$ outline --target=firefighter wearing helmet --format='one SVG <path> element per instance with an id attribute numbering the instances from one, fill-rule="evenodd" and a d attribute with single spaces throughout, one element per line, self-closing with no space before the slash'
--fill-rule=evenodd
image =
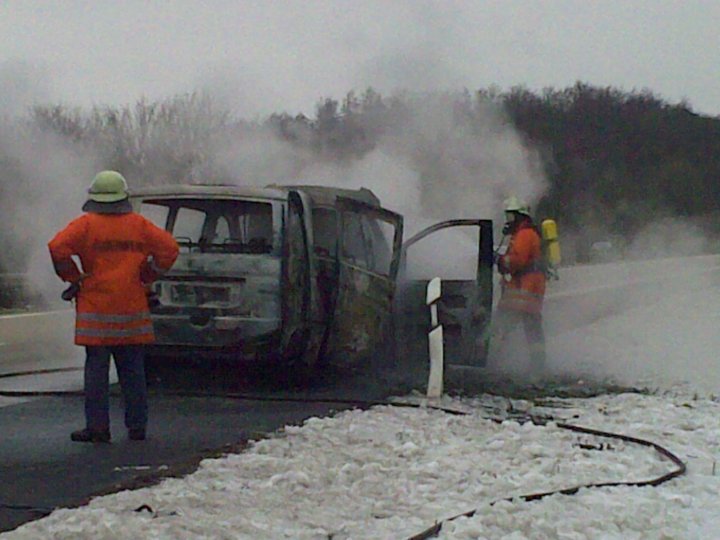
<path id="1" fill-rule="evenodd" d="M 87 349 L 84 376 L 86 428 L 71 433 L 71 440 L 78 442 L 110 442 L 108 379 L 110 358 L 114 358 L 125 406 L 125 422 L 130 440 L 145 440 L 147 417 L 147 394 L 144 369 L 144 345 L 152 342 L 154 338 L 146 291 L 149 284 L 173 264 L 178 254 L 178 246 L 172 235 L 133 211 L 128 198 L 128 188 L 124 177 L 116 171 L 102 171 L 95 176 L 88 191 L 88 199 L 83 207 L 85 213 L 71 222 L 50 241 L 49 248 L 55 271 L 62 280 L 71 284 L 62 297 L 67 300 L 75 299 L 76 309 L 75 343 Z M 81 269 L 76 265 L 73 256 L 79 258 Z"/>
<path id="2" fill-rule="evenodd" d="M 495 336 L 502 340 L 514 326 L 522 325 L 529 349 L 532 370 L 537 374 L 543 370 L 545 362 L 545 343 L 542 322 L 542 308 L 546 285 L 546 277 L 542 252 L 542 238 L 530 214 L 530 207 L 523 201 L 514 196 L 505 200 L 504 207 L 506 222 L 502 232 L 510 238 L 506 253 L 497 257 L 497 267 L 502 277 L 501 282 L 502 291 L 498 306 Z"/>

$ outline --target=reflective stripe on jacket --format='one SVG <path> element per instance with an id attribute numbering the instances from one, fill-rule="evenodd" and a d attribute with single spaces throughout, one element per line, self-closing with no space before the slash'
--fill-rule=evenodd
<path id="1" fill-rule="evenodd" d="M 87 213 L 74 220 L 50 241 L 49 248 L 56 273 L 66 282 L 82 282 L 76 298 L 76 322 L 75 343 L 79 345 L 122 345 L 152 343 L 154 337 L 145 288 L 149 283 L 147 265 L 148 257 L 152 257 L 155 268 L 152 273 L 155 278 L 157 271 L 168 271 L 178 255 L 178 245 L 170 234 L 136 213 L 108 214 Z M 78 256 L 82 267 L 82 275 L 72 258 Z"/>
<path id="2" fill-rule="evenodd" d="M 510 276 L 510 280 L 502 280 L 502 293 L 498 308 L 537 314 L 541 313 L 546 284 L 546 278 L 544 273 L 539 267 L 542 255 L 541 238 L 529 220 L 520 224 L 515 232 L 511 236 L 507 252 L 497 261 L 500 271 Z"/>

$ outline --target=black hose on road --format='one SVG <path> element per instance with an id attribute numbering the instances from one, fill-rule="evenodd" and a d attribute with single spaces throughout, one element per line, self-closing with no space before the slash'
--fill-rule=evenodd
<path id="1" fill-rule="evenodd" d="M 655 487 L 682 475 L 686 473 L 686 465 L 680 458 L 664 447 L 654 442 L 630 436 L 564 423 L 555 423 L 558 428 L 599 437 L 611 438 L 652 448 L 669 460 L 677 467 L 673 470 L 658 477 L 642 481 L 621 481 L 592 483 L 550 491 L 512 497 L 507 497 L 489 502 L 488 506 L 492 506 L 503 501 L 510 502 L 517 500 L 530 502 L 539 500 L 552 495 L 574 495 L 584 488 L 618 487 L 622 486 L 637 487 L 650 486 Z M 426 540 L 436 537 L 440 532 L 444 524 L 463 517 L 471 517 L 477 513 L 477 509 L 473 509 L 442 520 L 425 530 L 407 539 L 408 540 Z M 552 419 L 545 418 L 540 419 L 530 416 L 525 419 L 537 425 L 544 425 Z M 502 424 L 503 420 L 490 418 L 491 420 Z"/>

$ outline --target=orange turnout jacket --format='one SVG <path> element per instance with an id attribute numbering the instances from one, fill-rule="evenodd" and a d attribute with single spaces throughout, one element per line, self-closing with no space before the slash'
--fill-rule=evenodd
<path id="1" fill-rule="evenodd" d="M 126 345 L 152 343 L 154 339 L 145 286 L 171 267 L 179 252 L 174 237 L 137 213 L 111 214 L 86 213 L 72 221 L 50 241 L 49 248 L 56 272 L 63 281 L 81 284 L 76 299 L 76 321 L 75 344 L 87 346 Z M 81 262 L 82 274 L 73 260 L 71 256 L 77 256 Z"/>
<path id="2" fill-rule="evenodd" d="M 502 294 L 497 308 L 536 314 L 541 313 L 546 284 L 546 279 L 544 271 L 539 265 L 542 259 L 541 239 L 535 227 L 528 220 L 521 223 L 511 237 L 507 252 L 498 261 L 498 267 L 501 273 L 511 278 L 502 280 Z"/>

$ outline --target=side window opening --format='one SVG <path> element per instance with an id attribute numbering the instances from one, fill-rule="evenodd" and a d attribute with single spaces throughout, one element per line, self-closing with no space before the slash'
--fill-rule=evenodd
<path id="1" fill-rule="evenodd" d="M 387 209 L 350 198 L 338 196 L 335 201 L 341 217 L 338 229 L 342 235 L 340 243 L 340 263 L 349 264 L 390 281 L 393 287 L 399 269 L 401 257 L 401 242 L 403 226 L 403 217 Z"/>
<path id="2" fill-rule="evenodd" d="M 370 241 L 370 254 L 369 269 L 374 272 L 389 277 L 392 263 L 392 251 L 391 247 L 393 242 L 395 229 L 393 225 L 387 222 L 369 217 L 365 217 L 363 220 L 366 231 L 366 236 Z"/>
<path id="3" fill-rule="evenodd" d="M 230 227 L 227 219 L 223 216 L 219 216 L 216 221 L 214 229 L 214 236 L 211 242 L 218 244 L 224 244 L 230 241 L 233 237 L 230 232 Z"/>
<path id="4" fill-rule="evenodd" d="M 405 276 L 411 280 L 429 280 L 436 276 L 440 276 L 444 279 L 466 281 L 477 279 L 478 264 L 477 253 L 480 240 L 480 229 L 475 225 L 471 226 L 457 226 L 440 229 L 412 244 L 405 252 Z"/>
<path id="5" fill-rule="evenodd" d="M 168 218 L 170 214 L 170 206 L 163 204 L 148 202 L 144 202 L 140 208 L 140 214 L 151 221 L 152 223 L 161 228 L 166 229 L 168 225 Z"/>
<path id="6" fill-rule="evenodd" d="M 314 253 L 321 256 L 330 257 L 334 256 L 337 237 L 337 212 L 333 209 L 315 207 L 312 211 L 314 247 L 313 245 Z"/>
<path id="7" fill-rule="evenodd" d="M 172 232 L 178 243 L 199 244 L 203 236 L 203 232 L 206 219 L 206 213 L 202 211 L 186 207 L 179 207 L 176 214 Z"/>
<path id="8" fill-rule="evenodd" d="M 273 218 L 270 205 L 264 204 L 244 205 L 242 213 L 235 213 L 233 217 L 236 221 L 238 230 L 243 243 L 260 252 L 270 252 L 273 241 Z"/>
<path id="9" fill-rule="evenodd" d="M 370 254 L 369 244 L 363 224 L 363 217 L 359 214 L 347 212 L 344 216 L 344 225 L 343 236 L 341 246 L 341 258 L 353 265 L 366 269 L 370 269 L 369 253 Z"/>

